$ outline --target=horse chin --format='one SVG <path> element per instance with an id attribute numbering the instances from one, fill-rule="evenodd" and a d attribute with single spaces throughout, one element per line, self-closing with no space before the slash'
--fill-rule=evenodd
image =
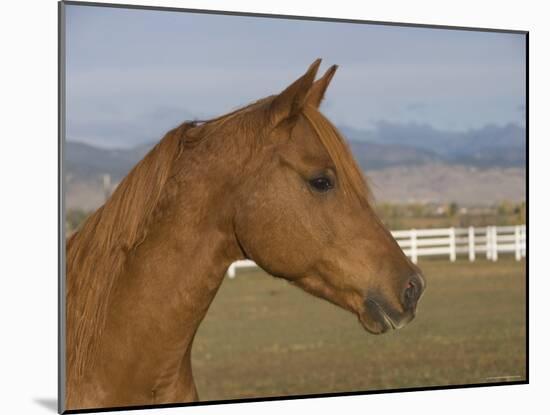
<path id="1" fill-rule="evenodd" d="M 359 319 L 365 329 L 369 332 L 375 334 L 382 334 L 392 329 L 395 330 L 402 328 L 415 318 L 415 312 L 414 310 L 404 313 L 397 312 L 386 304 L 385 306 L 380 305 L 385 303 L 381 300 L 376 301 L 372 298 L 367 298 L 364 304 L 365 306 L 363 312 L 360 314 Z"/>
<path id="2" fill-rule="evenodd" d="M 367 299 L 365 303 L 365 308 L 359 317 L 360 322 L 367 331 L 372 334 L 382 334 L 392 329 L 398 328 L 392 319 L 384 309 L 375 301 L 371 299 Z"/>
<path id="3" fill-rule="evenodd" d="M 377 335 L 385 333 L 394 328 L 393 327 L 392 323 L 386 319 L 374 320 L 370 318 L 364 314 L 359 316 L 359 320 L 363 327 L 368 333 Z"/>

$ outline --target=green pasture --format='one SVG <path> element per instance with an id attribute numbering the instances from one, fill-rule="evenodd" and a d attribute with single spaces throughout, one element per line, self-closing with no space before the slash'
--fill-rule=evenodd
<path id="1" fill-rule="evenodd" d="M 193 352 L 193 371 L 201 400 L 208 400 L 387 389 L 438 385 L 482 383 L 524 380 L 526 375 L 525 262 L 503 257 L 497 262 L 482 260 L 471 263 L 463 260 L 453 263 L 443 260 L 426 260 L 420 263 L 428 282 L 428 288 L 420 303 L 416 319 L 403 329 L 378 336 L 367 333 L 360 325 L 355 316 L 325 301 L 313 297 L 281 280 L 275 279 L 258 270 L 239 270 L 236 279 L 224 281 L 197 335 Z"/>

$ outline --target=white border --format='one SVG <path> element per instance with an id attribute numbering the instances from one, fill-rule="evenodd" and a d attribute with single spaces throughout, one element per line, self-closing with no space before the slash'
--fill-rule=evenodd
<path id="1" fill-rule="evenodd" d="M 2 299 L 0 303 L 2 320 L 1 378 L 3 382 L 2 411 L 8 413 L 54 413 L 36 401 L 55 398 L 57 369 L 57 33 L 57 6 L 54 0 L 18 0 L 1 4 L 0 27 L 2 74 L 0 78 L 1 114 L 0 175 L 2 182 L 2 202 L 0 206 Z M 520 1 L 466 0 L 450 2 L 418 0 L 364 2 L 349 0 L 327 2 L 284 0 L 247 1 L 243 0 L 129 1 L 125 3 L 175 7 L 388 21 L 530 30 L 530 262 L 531 300 L 530 385 L 377 395 L 277 402 L 268 402 L 143 411 L 137 413 L 166 413 L 213 414 L 222 411 L 232 414 L 278 413 L 282 411 L 335 413 L 345 411 L 379 413 L 410 412 L 457 414 L 489 412 L 503 414 L 516 414 L 529 408 L 546 407 L 548 357 L 547 310 L 548 282 L 544 234 L 548 227 L 548 185 L 546 180 L 550 135 L 548 128 L 548 73 L 549 27 L 544 2 Z"/>

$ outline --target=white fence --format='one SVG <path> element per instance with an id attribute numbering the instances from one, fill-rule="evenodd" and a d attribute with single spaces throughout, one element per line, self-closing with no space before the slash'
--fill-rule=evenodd
<path id="1" fill-rule="evenodd" d="M 526 228 L 524 224 L 515 226 L 498 226 L 456 228 L 418 229 L 391 231 L 393 235 L 406 255 L 411 258 L 412 262 L 417 263 L 419 257 L 428 256 L 446 256 L 453 263 L 459 255 L 465 256 L 472 262 L 480 255 L 488 260 L 497 261 L 500 254 L 514 254 L 516 260 L 520 260 L 526 256 Z M 257 266 L 253 261 L 247 260 L 235 261 L 228 269 L 227 274 L 230 278 L 235 278 L 237 269 Z"/>

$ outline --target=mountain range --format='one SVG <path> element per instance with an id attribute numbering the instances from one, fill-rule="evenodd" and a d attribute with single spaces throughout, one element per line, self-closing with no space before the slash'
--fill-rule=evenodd
<path id="1" fill-rule="evenodd" d="M 438 130 L 428 125 L 412 123 L 404 124 L 381 121 L 376 124 L 376 128 L 369 130 L 359 130 L 341 126 L 340 130 L 349 141 L 355 156 L 365 170 L 370 170 L 387 167 L 391 165 L 416 165 L 436 161 L 444 163 L 467 165 L 484 168 L 495 167 L 523 167 L 526 163 L 526 133 L 524 128 L 514 124 L 509 124 L 502 126 L 488 125 L 481 128 L 460 132 Z"/>
<path id="2" fill-rule="evenodd" d="M 525 186 L 526 140 L 525 128 L 512 124 L 501 126 L 488 126 L 463 132 L 454 132 L 437 130 L 428 125 L 379 122 L 373 130 L 360 130 L 347 127 L 338 128 L 347 139 L 354 156 L 362 168 L 382 186 L 380 193 L 386 199 L 398 202 L 417 198 L 421 192 L 424 196 L 420 199 L 428 201 L 451 199 L 471 203 L 490 194 L 489 202 L 500 199 L 524 200 Z M 101 179 L 102 174 L 109 174 L 113 183 L 120 181 L 128 172 L 153 146 L 153 142 L 126 149 L 112 149 L 97 147 L 80 142 L 68 140 L 65 146 L 65 170 L 68 180 L 67 206 L 95 207 L 102 198 Z M 458 197 L 456 190 L 459 186 L 468 187 L 467 197 Z M 439 171 L 437 182 L 430 176 L 429 171 Z M 426 191 L 418 192 L 423 185 Z"/>

